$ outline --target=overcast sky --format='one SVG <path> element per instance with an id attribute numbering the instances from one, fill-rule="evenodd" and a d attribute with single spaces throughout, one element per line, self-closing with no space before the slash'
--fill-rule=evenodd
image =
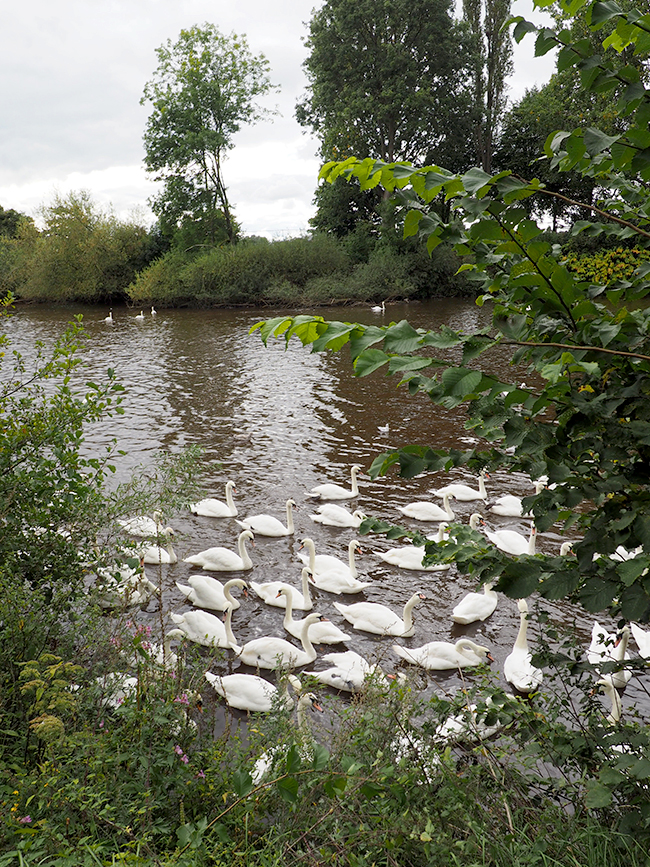
<path id="1" fill-rule="evenodd" d="M 152 221 L 146 201 L 155 189 L 142 168 L 142 138 L 149 107 L 140 105 L 143 88 L 157 66 L 155 49 L 170 39 L 175 42 L 181 29 L 211 21 L 224 33 L 246 34 L 252 53 L 264 53 L 270 62 L 272 80 L 282 88 L 267 101 L 282 115 L 240 131 L 225 166 L 225 179 L 235 212 L 245 234 L 263 234 L 270 238 L 294 237 L 307 231 L 318 174 L 317 142 L 294 121 L 294 106 L 306 87 L 302 66 L 306 53 L 303 42 L 312 10 L 321 4 L 316 0 L 291 0 L 283 4 L 260 0 L 101 0 L 24 0 L 6 5 L 0 26 L 0 205 L 36 216 L 39 205 L 50 202 L 54 193 L 87 189 L 98 203 L 111 207 L 122 218 L 139 208 Z M 532 37 L 528 37 L 516 51 L 516 74 L 510 84 L 510 95 L 516 99 L 531 85 L 547 81 L 553 69 L 548 59 L 534 59 Z M 530 7 L 528 0 L 514 0 L 513 13 L 526 15 Z"/>

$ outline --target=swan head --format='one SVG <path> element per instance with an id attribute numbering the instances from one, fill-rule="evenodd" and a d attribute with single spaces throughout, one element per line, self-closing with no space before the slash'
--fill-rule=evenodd
<path id="1" fill-rule="evenodd" d="M 527 615 L 529 611 L 527 601 L 524 599 L 519 599 L 517 605 L 518 603 L 518 609 L 521 614 Z"/>
<path id="2" fill-rule="evenodd" d="M 239 540 L 247 540 L 254 541 L 254 535 L 252 531 L 248 529 L 244 529 L 239 535 Z"/>
<path id="3" fill-rule="evenodd" d="M 226 484 L 226 490 L 228 490 L 232 492 L 236 492 L 236 488 L 235 484 L 232 480 L 228 480 Z"/>
<path id="4" fill-rule="evenodd" d="M 470 516 L 469 523 L 469 527 L 473 530 L 478 530 L 478 526 L 485 523 L 483 516 L 479 513 L 474 513 Z"/>
<path id="5" fill-rule="evenodd" d="M 562 544 L 560 550 L 560 556 L 564 556 L 575 555 L 575 553 L 573 550 L 573 543 L 567 541 Z"/>
<path id="6" fill-rule="evenodd" d="M 323 709 L 318 700 L 317 696 L 311 691 L 300 696 L 298 703 L 299 707 L 305 708 L 311 707 L 313 711 L 323 712 Z"/>

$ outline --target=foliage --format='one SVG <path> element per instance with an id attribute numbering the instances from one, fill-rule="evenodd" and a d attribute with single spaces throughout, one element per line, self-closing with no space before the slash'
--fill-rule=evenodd
<path id="1" fill-rule="evenodd" d="M 13 265 L 3 262 L 0 254 L 0 279 L 22 300 L 61 302 L 71 301 L 96 302 L 117 298 L 134 278 L 138 268 L 142 267 L 155 255 L 147 228 L 135 221 L 120 221 L 112 214 L 101 210 L 86 191 L 70 192 L 65 198 L 56 193 L 52 202 L 41 209 L 45 227 L 39 233 L 32 225 L 22 225 L 12 241 Z"/>
<path id="2" fill-rule="evenodd" d="M 339 0 L 330 0 L 313 13 L 306 43 L 310 53 L 304 64 L 309 83 L 308 92 L 296 111 L 298 122 L 311 128 L 320 138 L 322 155 L 328 158 L 359 152 L 390 161 L 397 159 L 448 161 L 466 154 L 466 133 L 470 109 L 465 87 L 468 75 L 461 30 L 453 20 L 448 0 L 393 0 L 389 3 L 365 0 L 352 4 Z"/>
<path id="3" fill-rule="evenodd" d="M 639 265 L 650 258 L 650 251 L 646 249 L 640 249 L 636 247 L 626 248 L 619 247 L 612 249 L 607 249 L 584 255 L 568 254 L 565 261 L 566 267 L 576 275 L 577 279 L 594 284 L 606 285 L 615 280 L 623 280 L 628 281 L 632 279 Z"/>
<path id="4" fill-rule="evenodd" d="M 5 209 L 0 205 L 0 237 L 5 238 L 14 238 L 18 231 L 19 224 L 23 221 L 32 222 L 30 217 L 12 209 Z"/>
<path id="5" fill-rule="evenodd" d="M 325 321 L 316 317 L 281 317 L 258 325 L 262 337 L 295 335 L 317 352 L 349 345 L 356 376 L 382 369 L 398 376 L 413 394 L 424 391 L 432 401 L 448 408 L 467 406 L 467 426 L 484 439 L 482 448 L 448 453 L 425 446 L 409 446 L 378 456 L 371 471 L 379 475 L 398 463 L 404 476 L 466 464 L 473 469 L 504 467 L 537 478 L 546 474 L 553 486 L 524 501 L 541 532 L 558 523 L 580 539 L 574 546 L 576 558 L 537 556 L 513 560 L 464 527 L 457 530 L 457 539 L 430 551 L 432 558 L 455 560 L 459 567 L 482 580 L 498 579 L 498 588 L 518 598 L 536 591 L 549 598 L 574 597 L 590 612 L 607 608 L 627 619 L 650 620 L 650 504 L 647 481 L 650 473 L 648 398 L 650 391 L 650 310 L 640 302 L 648 293 L 648 265 L 641 264 L 630 279 L 608 279 L 605 283 L 583 281 L 566 267 L 561 250 L 541 238 L 542 232 L 521 203 L 539 191 L 551 198 L 561 195 L 504 171 L 492 176 L 476 168 L 458 176 L 445 169 L 353 159 L 325 165 L 320 175 L 327 180 L 355 176 L 364 190 L 380 184 L 397 195 L 405 210 L 404 236 L 421 235 L 432 250 L 445 241 L 473 259 L 462 266 L 481 293 L 478 303 L 494 305 L 493 328 L 488 333 L 466 334 L 443 327 L 438 333 L 413 329 L 406 321 L 382 327 Z M 594 128 L 550 133 L 545 148 L 552 167 L 593 176 L 604 193 L 597 206 L 584 203 L 592 218 L 575 224 L 572 233 L 633 240 L 642 250 L 649 246 L 650 204 L 645 183 L 650 177 L 650 94 L 645 90 L 638 67 L 595 54 L 590 41 L 572 42 L 568 30 L 539 29 L 535 50 L 541 55 L 559 44 L 558 69 L 577 67 L 585 90 L 615 90 L 620 113 L 627 117 L 627 130 L 611 137 Z M 588 11 L 588 26 L 595 31 L 612 18 L 619 23 L 605 43 L 647 57 L 650 19 L 633 12 L 625 13 L 614 3 L 595 3 Z M 515 364 L 527 366 L 529 384 L 507 383 L 490 373 L 490 351 L 509 346 Z M 445 222 L 429 205 L 442 195 L 450 203 L 451 219 Z M 518 19 L 514 36 L 519 39 L 536 26 Z M 461 353 L 461 364 L 450 362 L 450 349 Z M 612 557 L 620 546 L 629 553 Z"/>
<path id="6" fill-rule="evenodd" d="M 171 234 L 190 220 L 201 228 L 201 242 L 214 245 L 225 239 L 232 242 L 236 238 L 237 226 L 232 216 L 223 174 L 223 164 L 227 151 L 233 147 L 233 138 L 243 125 L 256 122 L 272 113 L 257 101 L 274 89 L 268 75 L 269 65 L 264 55 L 252 55 L 244 36 L 224 36 L 214 24 L 206 24 L 182 30 L 176 42 L 169 41 L 157 50 L 158 66 L 152 79 L 145 86 L 142 104 L 151 103 L 152 109 L 144 135 L 146 169 L 164 183 L 164 189 L 153 201 L 154 212 L 159 216 L 164 231 Z"/>

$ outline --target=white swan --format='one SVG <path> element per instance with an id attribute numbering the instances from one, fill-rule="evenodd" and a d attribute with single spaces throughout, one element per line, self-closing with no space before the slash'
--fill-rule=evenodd
<path id="1" fill-rule="evenodd" d="M 449 716 L 435 731 L 432 736 L 433 740 L 439 743 L 477 742 L 489 738 L 510 723 L 497 719 L 491 724 L 486 724 L 486 717 L 494 706 L 492 697 L 488 696 L 483 706 L 480 707 L 473 703 L 468 705 L 460 714 Z M 518 705 L 515 696 L 505 696 L 513 703 L 513 711 Z"/>
<path id="2" fill-rule="evenodd" d="M 427 598 L 423 592 L 416 592 L 405 604 L 401 618 L 385 605 L 371 602 L 360 602 L 347 605 L 334 601 L 334 606 L 339 612 L 354 628 L 374 634 L 408 637 L 413 635 L 415 629 L 412 616 L 413 609 L 418 603 Z"/>
<path id="3" fill-rule="evenodd" d="M 487 537 L 496 547 L 505 552 L 515 556 L 519 556 L 527 554 L 533 556 L 536 552 L 536 527 L 532 523 L 529 538 L 515 531 L 509 530 L 503 530 L 491 531 L 486 528 L 484 532 Z"/>
<path id="4" fill-rule="evenodd" d="M 522 499 L 514 495 L 503 495 L 495 500 L 488 510 L 496 515 L 508 517 L 532 517 L 530 511 L 524 516 L 522 503 Z M 539 494 L 546 486 L 544 482 L 538 480 L 535 484 L 535 495 Z"/>
<path id="5" fill-rule="evenodd" d="M 310 640 L 317 644 L 337 644 L 350 640 L 350 636 L 346 634 L 330 621 L 325 619 L 314 623 L 310 626 L 308 632 Z M 300 638 L 303 626 L 303 620 L 295 621 L 292 615 L 293 610 L 292 599 L 294 592 L 292 588 L 284 587 L 277 594 L 284 596 L 286 601 L 286 606 L 283 624 L 284 629 L 296 638 Z"/>
<path id="6" fill-rule="evenodd" d="M 416 648 L 411 648 L 398 645 L 392 645 L 393 651 L 408 663 L 417 665 L 428 670 L 448 670 L 478 665 L 491 659 L 488 648 L 479 645 L 468 638 L 461 638 L 455 643 L 440 641 L 433 641 Z"/>
<path id="7" fill-rule="evenodd" d="M 132 656 L 122 654 L 126 659 L 127 663 L 136 668 L 142 657 L 151 661 L 157 666 L 170 670 L 176 669 L 178 662 L 178 657 L 176 653 L 171 650 L 171 641 L 174 639 L 185 639 L 185 633 L 176 627 L 165 634 L 162 646 L 147 640 L 143 640 L 139 642 L 135 652 Z"/>
<path id="8" fill-rule="evenodd" d="M 163 517 L 161 511 L 154 511 L 151 518 L 145 515 L 141 515 L 131 518 L 118 520 L 118 522 L 125 532 L 131 535 L 139 537 L 153 537 L 163 532 L 162 519 Z"/>
<path id="9" fill-rule="evenodd" d="M 99 582 L 99 592 L 97 599 L 99 605 L 106 609 L 124 606 L 133 607 L 146 604 L 152 596 L 160 594 L 159 588 L 150 581 L 144 574 L 142 561 L 136 569 L 127 564 L 111 567 L 100 568 L 96 571 Z"/>
<path id="10" fill-rule="evenodd" d="M 154 565 L 158 565 L 162 564 L 171 565 L 177 563 L 178 559 L 176 554 L 172 546 L 172 539 L 174 532 L 170 526 L 158 532 L 159 539 L 162 537 L 167 538 L 165 544 L 161 544 L 149 545 L 142 549 L 141 553 L 145 564 Z"/>
<path id="11" fill-rule="evenodd" d="M 416 546 L 411 544 L 398 547 L 392 548 L 384 552 L 377 552 L 377 556 L 385 562 L 403 569 L 415 571 L 426 571 L 430 572 L 445 571 L 451 567 L 449 563 L 433 564 L 424 567 L 423 560 L 426 554 L 424 547 Z"/>
<path id="12" fill-rule="evenodd" d="M 108 324 L 114 324 L 114 321 L 112 313 L 112 309 L 111 307 L 109 314 L 105 317 L 103 321 Z"/>
<path id="13" fill-rule="evenodd" d="M 650 658 L 650 631 L 645 631 L 637 623 L 631 623 L 632 634 L 636 642 L 640 656 L 644 658 Z"/>
<path id="14" fill-rule="evenodd" d="M 451 495 L 447 493 L 443 498 L 443 508 L 434 503 L 426 501 L 418 501 L 410 503 L 405 506 L 398 507 L 399 511 L 408 517 L 421 521 L 445 521 L 454 519 L 455 515 L 451 508 L 449 501 Z"/>
<path id="15" fill-rule="evenodd" d="M 238 554 L 227 548 L 219 546 L 207 549 L 195 555 L 187 557 L 183 561 L 200 567 L 208 571 L 243 571 L 253 569 L 253 564 L 246 549 L 246 541 L 254 538 L 253 532 L 244 529 L 238 536 Z"/>
<path id="16" fill-rule="evenodd" d="M 595 635 L 596 623 L 592 632 L 592 644 L 588 653 L 589 661 L 596 665 L 614 662 L 621 663 L 630 658 L 627 648 L 630 636 L 630 627 L 626 625 L 614 635 L 609 635 L 603 631 Z M 632 671 L 627 668 L 601 675 L 602 679 L 607 680 L 616 689 L 624 689 L 632 676 Z"/>
<path id="17" fill-rule="evenodd" d="M 610 725 L 616 725 L 620 722 L 622 715 L 622 702 L 619 694 L 616 689 L 608 679 L 599 679 L 596 685 L 602 687 L 604 692 L 611 702 L 611 712 L 606 718 L 606 722 Z"/>
<path id="18" fill-rule="evenodd" d="M 298 554 L 300 560 L 307 565 L 311 573 L 313 583 L 319 589 L 338 594 L 355 594 L 373 583 L 358 581 L 355 560 L 355 552 L 360 550 L 359 542 L 355 539 L 351 540 L 348 546 L 348 565 L 333 555 L 316 555 L 314 541 L 310 538 L 303 538 L 301 546 L 308 548 L 309 554 Z"/>
<path id="19" fill-rule="evenodd" d="M 309 692 L 300 696 L 297 703 L 297 728 L 301 742 L 298 748 L 300 759 L 305 762 L 311 762 L 313 755 L 313 739 L 307 722 L 306 711 L 310 709 L 322 712 L 322 708 L 315 694 Z M 287 746 L 279 744 L 265 752 L 257 759 L 251 771 L 251 778 L 253 785 L 259 786 L 271 771 L 274 765 L 286 756 Z"/>
<path id="20" fill-rule="evenodd" d="M 385 301 L 382 301 L 381 305 L 374 305 L 370 308 L 372 312 L 377 313 L 384 313 L 385 311 Z"/>
<path id="21" fill-rule="evenodd" d="M 310 573 L 308 568 L 303 568 L 301 574 L 301 592 L 287 583 L 280 581 L 275 581 L 260 583 L 251 581 L 250 586 L 257 596 L 270 606 L 282 608 L 286 608 L 286 597 L 279 595 L 281 590 L 287 588 L 293 591 L 292 599 L 293 609 L 308 611 L 314 608 L 310 593 L 309 578 Z"/>
<path id="22" fill-rule="evenodd" d="M 513 649 L 504 662 L 503 668 L 505 679 L 519 692 L 528 693 L 539 687 L 543 679 L 543 671 L 533 666 L 527 640 L 527 626 L 528 606 L 525 599 L 521 599 L 517 601 L 520 614 L 520 625 L 518 633 Z"/>
<path id="23" fill-rule="evenodd" d="M 300 691 L 300 681 L 293 675 L 288 676 L 285 688 L 281 691 L 273 684 L 261 676 L 242 673 L 238 673 L 222 676 L 206 671 L 204 675 L 206 679 L 213 687 L 218 694 L 223 697 L 229 706 L 241 710 L 252 712 L 268 712 L 276 708 L 284 708 L 290 710 L 293 706 L 293 700 L 288 691 L 288 685 L 290 681 L 296 690 Z"/>
<path id="24" fill-rule="evenodd" d="M 443 498 L 445 494 L 449 494 L 459 501 L 466 502 L 476 500 L 487 500 L 487 493 L 484 480 L 490 476 L 483 470 L 478 477 L 478 489 L 471 488 L 470 486 L 464 484 L 452 483 L 440 489 L 433 489 L 430 493 Z"/>
<path id="25" fill-rule="evenodd" d="M 377 664 L 372 665 L 364 658 L 354 651 L 336 652 L 323 655 L 322 660 L 333 663 L 330 668 L 322 671 L 305 671 L 304 674 L 312 677 L 324 684 L 342 691 L 353 692 L 363 689 L 367 678 L 378 676 L 385 682 L 385 676 Z"/>
<path id="26" fill-rule="evenodd" d="M 478 621 L 482 621 L 488 618 L 495 611 L 498 601 L 498 595 L 493 589 L 493 582 L 484 584 L 483 593 L 473 592 L 467 594 L 454 608 L 452 612 L 452 620 L 457 623 L 466 625 Z"/>
<path id="27" fill-rule="evenodd" d="M 154 306 L 152 306 L 151 309 L 151 315 L 153 316 L 157 315 L 157 311 L 156 311 Z"/>
<path id="28" fill-rule="evenodd" d="M 145 317 L 143 312 L 141 309 L 140 313 L 135 316 L 135 320 L 140 321 L 144 321 Z"/>
<path id="29" fill-rule="evenodd" d="M 231 595 L 231 587 L 247 588 L 247 583 L 241 578 L 232 578 L 223 585 L 218 579 L 205 575 L 192 575 L 187 580 L 189 586 L 176 582 L 176 586 L 190 603 L 198 607 L 219 611 L 225 611 L 227 605 L 231 605 L 234 611 L 240 607 L 240 601 Z"/>
<path id="30" fill-rule="evenodd" d="M 346 527 L 358 529 L 366 516 L 362 511 L 356 510 L 352 513 L 343 507 L 332 504 L 321 505 L 317 510 L 318 514 L 309 515 L 312 521 L 325 525 L 339 527 Z"/>
<path id="31" fill-rule="evenodd" d="M 229 480 L 226 484 L 225 489 L 226 502 L 213 498 L 206 498 L 190 505 L 190 511 L 194 514 L 207 517 L 235 517 L 239 513 L 234 503 L 232 494 L 235 490 L 235 483 Z"/>
<path id="32" fill-rule="evenodd" d="M 313 612 L 303 619 L 300 639 L 302 646 L 302 650 L 284 639 L 273 636 L 266 636 L 254 639 L 248 642 L 239 650 L 238 655 L 242 663 L 255 668 L 274 669 L 281 667 L 297 667 L 309 664 L 318 656 L 308 635 L 309 628 L 312 624 L 321 620 L 322 615 Z"/>
<path id="33" fill-rule="evenodd" d="M 187 639 L 204 646 L 213 647 L 232 648 L 235 652 L 239 650 L 232 629 L 232 608 L 229 604 L 226 609 L 225 622 L 216 616 L 200 609 L 192 610 L 179 614 L 172 613 L 171 618 Z"/>
<path id="34" fill-rule="evenodd" d="M 259 535 L 271 537 L 278 537 L 292 535 L 294 532 L 294 526 L 292 509 L 296 504 L 293 499 L 286 500 L 286 510 L 287 524 L 285 527 L 280 520 L 269 514 L 262 514 L 250 516 L 241 521 L 237 519 L 236 523 L 244 529 L 249 529 Z"/>
<path id="35" fill-rule="evenodd" d="M 340 500 L 353 498 L 359 495 L 357 475 L 363 468 L 356 464 L 351 467 L 351 488 L 348 489 L 336 484 L 328 483 L 318 485 L 311 489 L 310 495 L 325 500 Z"/>

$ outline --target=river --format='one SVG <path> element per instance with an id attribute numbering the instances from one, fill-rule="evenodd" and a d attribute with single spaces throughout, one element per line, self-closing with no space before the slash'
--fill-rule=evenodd
<path id="1" fill-rule="evenodd" d="M 314 355 L 294 338 L 285 351 L 284 341 L 270 341 L 267 349 L 249 329 L 254 322 L 286 312 L 278 310 L 162 310 L 137 321 L 135 309 L 115 308 L 113 325 L 105 324 L 106 308 L 33 306 L 19 308 L 3 327 L 13 344 L 29 358 L 36 340 L 51 344 L 74 314 L 82 314 L 87 333 L 87 378 L 100 377 L 110 366 L 127 389 L 124 413 L 88 429 L 85 448 L 97 454 L 115 437 L 126 455 L 117 461 L 117 480 L 124 480 L 160 450 L 174 451 L 193 443 L 204 449 L 206 495 L 223 499 L 225 481 L 234 480 L 239 516 L 268 512 L 284 520 L 286 499 L 295 499 L 295 535 L 278 539 L 258 536 L 250 551 L 255 568 L 243 576 L 259 582 L 280 579 L 300 586 L 300 566 L 297 555 L 302 537 L 312 537 L 317 551 L 345 558 L 352 531 L 330 528 L 310 521 L 316 505 L 307 492 L 322 481 L 349 484 L 352 463 L 367 469 L 377 452 L 414 442 L 440 447 L 471 447 L 478 441 L 463 427 L 463 410 L 447 411 L 433 405 L 423 394 L 412 397 L 381 371 L 362 379 L 354 378 L 347 351 Z M 377 536 L 361 537 L 363 553 L 358 559 L 359 571 L 374 584 L 358 596 L 337 597 L 315 591 L 316 609 L 353 636 L 347 644 L 326 650 L 354 649 L 371 660 L 379 659 L 386 672 L 398 671 L 397 658 L 389 647 L 396 641 L 353 630 L 332 606 L 332 600 L 385 602 L 397 611 L 415 591 L 422 590 L 428 598 L 415 609 L 415 636 L 397 642 L 410 646 L 467 635 L 490 648 L 497 677 L 513 644 L 519 624 L 516 602 L 501 595 L 495 613 L 483 623 L 457 627 L 449 618 L 453 607 L 474 585 L 456 572 L 424 573 L 401 570 L 379 560 L 376 553 L 398 544 Z M 179 562 L 157 574 L 157 567 L 146 567 L 154 583 L 162 580 L 164 613 L 189 610 L 176 586 L 195 571 L 181 558 L 218 544 L 235 549 L 239 528 L 232 519 L 203 518 L 186 513 L 171 517 Z M 365 307 L 303 310 L 329 318 L 378 324 L 407 319 L 414 327 L 474 330 L 486 324 L 488 312 L 465 300 L 439 299 L 421 304 L 389 304 L 382 315 Z M 438 524 L 426 525 L 402 517 L 396 506 L 428 497 L 426 492 L 450 480 L 475 484 L 475 478 L 459 470 L 405 480 L 392 473 L 376 480 L 360 475 L 360 494 L 353 506 L 371 515 L 430 532 Z M 233 616 L 233 628 L 240 643 L 264 634 L 283 635 L 281 609 L 270 608 L 252 595 Z M 573 632 L 588 646 L 593 619 L 568 603 L 539 602 L 554 624 Z M 430 671 L 419 680 L 425 689 L 453 693 L 471 675 Z M 532 493 L 529 481 L 522 476 L 498 474 L 488 482 L 489 495 Z M 650 707 L 646 684 L 636 675 L 626 689 L 623 708 Z M 550 531 L 538 537 L 538 550 L 557 553 L 562 537 Z M 493 357 L 489 364 L 507 380 L 513 375 L 506 355 Z M 466 522 L 478 504 L 452 502 L 458 519 Z M 527 521 L 494 517 L 493 525 L 527 531 Z M 136 616 L 144 622 L 156 622 L 156 601 Z M 539 627 L 532 618 L 528 635 L 533 644 Z M 345 700 L 332 691 L 331 702 Z"/>

